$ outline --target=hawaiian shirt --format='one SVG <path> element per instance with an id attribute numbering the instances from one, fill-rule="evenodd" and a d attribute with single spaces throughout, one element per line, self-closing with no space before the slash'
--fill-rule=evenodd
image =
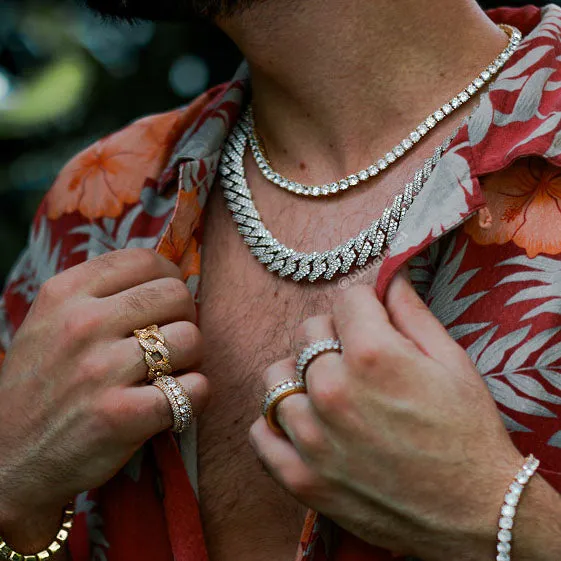
<path id="1" fill-rule="evenodd" d="M 486 383 L 515 445 L 525 455 L 533 452 L 542 462 L 540 472 L 558 492 L 561 486 L 561 8 L 553 5 L 540 9 L 533 6 L 517 9 L 504 8 L 488 12 L 493 21 L 518 26 L 525 38 L 459 130 L 402 223 L 399 235 L 381 264 L 375 289 L 382 299 L 393 275 L 407 262 L 416 288 L 452 337 L 465 348 Z M 100 141 L 76 156 L 62 171 L 38 210 L 26 249 L 10 275 L 0 306 L 0 346 L 5 352 L 43 282 L 63 270 L 116 248 L 152 247 L 178 265 L 195 296 L 201 272 L 201 249 L 205 202 L 215 181 L 223 143 L 249 96 L 249 73 L 244 65 L 231 83 L 216 87 L 185 108 L 145 118 Z M 73 561 L 205 561 L 207 557 L 197 498 L 197 484 L 188 439 L 178 443 L 169 431 L 152 438 L 111 481 L 77 497 L 77 518 L 69 543 Z M 358 540 L 318 514 L 310 512 L 297 547 L 297 560 L 388 561 L 396 556 Z"/>

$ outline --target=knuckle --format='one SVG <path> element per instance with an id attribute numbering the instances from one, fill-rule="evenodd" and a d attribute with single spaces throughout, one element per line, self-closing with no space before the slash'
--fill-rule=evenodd
<path id="1" fill-rule="evenodd" d="M 132 249 L 128 249 L 122 250 L 122 254 L 126 255 L 134 262 L 136 266 L 147 270 L 161 267 L 161 259 L 162 259 L 154 249 L 144 248 L 136 248 Z"/>
<path id="2" fill-rule="evenodd" d="M 84 310 L 77 310 L 73 308 L 67 311 L 63 324 L 63 332 L 67 339 L 74 341 L 83 341 L 88 339 L 98 332 L 103 325 L 103 318 L 92 309 Z"/>
<path id="3" fill-rule="evenodd" d="M 191 301 L 191 296 L 186 284 L 182 281 L 176 278 L 170 277 L 161 280 L 161 289 L 165 295 L 170 297 L 176 302 L 187 303 Z"/>
<path id="4" fill-rule="evenodd" d="M 198 355 L 203 345 L 203 340 L 202 335 L 199 329 L 195 324 L 185 321 L 180 323 L 177 333 L 177 347 L 194 352 Z"/>
<path id="5" fill-rule="evenodd" d="M 96 435 L 98 439 L 103 439 L 108 436 L 112 436 L 116 434 L 122 434 L 123 417 L 126 413 L 126 408 L 121 401 L 109 393 L 100 397 L 91 407 L 91 428 L 93 435 Z"/>
<path id="6" fill-rule="evenodd" d="M 350 398 L 347 384 L 342 376 L 336 377 L 330 377 L 324 376 L 318 383 L 308 388 L 309 395 L 314 405 L 319 412 L 325 414 L 334 415 L 346 413 L 350 406 Z"/>
<path id="7" fill-rule="evenodd" d="M 79 361 L 75 376 L 75 385 L 83 386 L 82 390 L 87 386 L 85 385 L 99 387 L 99 385 L 107 380 L 107 375 L 109 371 L 109 365 L 107 359 L 99 354 L 90 354 Z"/>
<path id="8" fill-rule="evenodd" d="M 43 304 L 55 303 L 61 300 L 64 291 L 60 285 L 61 284 L 57 276 L 50 278 L 43 283 L 39 289 L 36 299 L 38 303 Z"/>
<path id="9" fill-rule="evenodd" d="M 296 445 L 303 457 L 311 463 L 316 463 L 321 461 L 329 455 L 329 448 L 325 437 L 319 429 L 309 423 L 300 422 L 294 426 L 292 431 Z"/>
<path id="10" fill-rule="evenodd" d="M 346 357 L 357 371 L 370 370 L 377 367 L 383 359 L 386 350 L 382 349 L 371 340 L 367 339 L 359 339 L 361 340 L 356 340 L 346 345 L 345 350 Z"/>
<path id="11" fill-rule="evenodd" d="M 296 468 L 288 468 L 281 474 L 281 478 L 288 490 L 297 498 L 301 499 L 302 502 L 308 503 L 313 502 L 314 498 L 321 494 L 322 485 L 319 477 L 309 471 Z"/>

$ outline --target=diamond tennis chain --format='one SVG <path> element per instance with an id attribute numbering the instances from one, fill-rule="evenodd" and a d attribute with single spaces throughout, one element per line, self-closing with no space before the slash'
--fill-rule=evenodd
<path id="1" fill-rule="evenodd" d="M 393 203 L 383 211 L 382 216 L 355 237 L 333 249 L 321 252 L 303 253 L 290 248 L 279 242 L 265 226 L 256 207 L 245 175 L 244 158 L 248 146 L 257 143 L 251 109 L 248 109 L 242 116 L 227 139 L 221 158 L 219 167 L 221 184 L 226 202 L 239 231 L 250 251 L 268 270 L 283 278 L 287 277 L 297 282 L 305 280 L 312 283 L 318 280 L 331 280 L 334 276 L 347 273 L 353 268 L 361 268 L 380 257 L 395 238 L 401 222 L 455 135 L 457 130 L 436 148 L 432 157 L 425 160 L 423 167 L 415 172 L 413 181 L 407 184 L 403 192 L 395 196 Z M 273 172 L 260 150 L 254 157 L 265 177 L 282 188 L 301 194 L 316 196 L 336 193 L 373 177 L 392 164 L 442 120 L 482 88 L 499 70 L 512 55 L 521 40 L 521 34 L 516 28 L 500 25 L 509 36 L 509 45 L 489 67 L 464 90 L 430 117 L 381 160 L 369 168 L 336 183 L 316 187 L 303 186 L 285 179 Z"/>
<path id="2" fill-rule="evenodd" d="M 333 249 L 322 252 L 305 253 L 289 248 L 277 240 L 262 222 L 246 180 L 243 160 L 247 147 L 251 125 L 247 112 L 234 127 L 226 142 L 222 155 L 220 165 L 221 184 L 228 208 L 245 243 L 258 261 L 266 266 L 268 270 L 282 277 L 288 277 L 297 282 L 304 280 L 311 282 L 321 279 L 328 280 L 339 274 L 346 274 L 354 267 L 364 267 L 371 260 L 377 259 L 395 238 L 400 223 L 441 157 L 450 144 L 457 131 L 447 138 L 443 144 L 437 147 L 432 157 L 426 160 L 423 167 L 415 172 L 413 181 L 406 185 L 403 193 L 398 194 L 394 199 L 393 204 L 384 210 L 380 219 L 376 220 L 366 229 L 353 238 Z"/>
<path id="3" fill-rule="evenodd" d="M 263 176 L 270 182 L 282 188 L 301 196 L 312 196 L 316 197 L 333 195 L 367 181 L 376 176 L 394 163 L 400 158 L 442 121 L 482 89 L 504 65 L 516 50 L 521 40 L 522 36 L 519 30 L 511 26 L 500 24 L 499 27 L 505 32 L 509 39 L 508 45 L 490 65 L 473 81 L 467 87 L 429 116 L 406 137 L 382 158 L 367 168 L 333 183 L 313 186 L 304 185 L 286 178 L 274 171 L 268 158 L 262 142 L 256 130 L 252 110 L 249 113 L 249 142 L 253 156 Z"/>

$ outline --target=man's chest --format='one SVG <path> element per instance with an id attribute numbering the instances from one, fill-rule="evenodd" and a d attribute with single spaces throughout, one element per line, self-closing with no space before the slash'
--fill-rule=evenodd
<path id="1" fill-rule="evenodd" d="M 292 560 L 307 509 L 281 489 L 263 469 L 249 445 L 248 432 L 251 425 L 258 417 L 260 401 L 264 392 L 263 373 L 268 366 L 294 352 L 294 337 L 297 327 L 308 317 L 328 313 L 339 289 L 337 283 L 312 285 L 283 280 L 269 272 L 251 255 L 233 225 L 220 199 L 215 195 L 207 202 L 199 300 L 200 325 L 205 345 L 205 354 L 202 371 L 209 379 L 212 389 L 212 400 L 199 422 L 199 487 L 203 520 L 208 536 L 212 537 L 210 548 L 211 559 L 243 558 L 249 560 L 271 559 L 285 561 Z M 267 551 L 245 551 L 245 544 L 258 542 L 268 544 Z"/>

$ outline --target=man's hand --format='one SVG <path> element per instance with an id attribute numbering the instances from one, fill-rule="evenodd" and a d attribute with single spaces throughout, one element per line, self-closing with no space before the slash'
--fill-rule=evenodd
<path id="1" fill-rule="evenodd" d="M 298 336 L 302 348 L 320 339 L 339 338 L 345 352 L 322 354 L 310 366 L 307 372 L 308 393 L 289 396 L 277 407 L 278 419 L 289 439 L 274 434 L 262 418 L 253 425 L 250 437 L 260 459 L 279 482 L 301 502 L 326 515 L 350 532 L 372 544 L 429 561 L 495 559 L 498 516 L 505 491 L 524 460 L 511 442 L 489 391 L 466 353 L 450 336 L 415 293 L 405 276 L 399 274 L 391 285 L 385 307 L 376 298 L 373 287 L 360 286 L 344 291 L 334 304 L 332 315 L 307 319 Z M 295 375 L 294 357 L 274 364 L 264 373 L 267 388 Z"/>
<path id="2" fill-rule="evenodd" d="M 158 389 L 147 384 L 147 367 L 133 330 L 158 323 L 171 352 L 170 362 L 177 371 L 197 367 L 202 355 L 202 339 L 195 321 L 194 304 L 177 267 L 151 250 L 135 249 L 114 252 L 81 264 L 58 275 L 44 284 L 27 317 L 15 336 L 0 372 L 0 534 L 15 547 L 42 548 L 52 540 L 65 504 L 80 492 L 102 485 L 115 474 L 147 439 L 172 426 L 172 413 L 165 395 Z M 205 406 L 208 395 L 207 381 L 201 374 L 188 374 L 177 377 L 191 395 L 196 414 Z"/>

